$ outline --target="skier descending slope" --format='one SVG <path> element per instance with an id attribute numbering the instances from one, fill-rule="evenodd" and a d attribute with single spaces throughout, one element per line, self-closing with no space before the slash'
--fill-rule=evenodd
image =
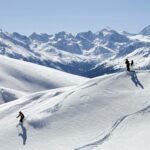
<path id="1" fill-rule="evenodd" d="M 16 118 L 20 117 L 20 121 L 18 122 L 23 123 L 24 115 L 24 114 L 20 111 L 18 116 Z"/>
<path id="2" fill-rule="evenodd" d="M 18 116 L 16 118 L 20 117 L 19 123 L 16 127 L 18 128 L 18 133 L 19 131 L 18 136 L 20 136 L 22 138 L 23 144 L 24 145 L 26 145 L 27 137 L 27 130 L 23 124 L 24 116 L 24 114 L 20 111 Z M 21 129 L 21 132 L 18 127 L 19 125 Z"/>

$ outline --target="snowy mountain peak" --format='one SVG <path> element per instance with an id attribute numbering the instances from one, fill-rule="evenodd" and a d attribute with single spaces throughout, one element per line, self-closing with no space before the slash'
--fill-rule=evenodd
<path id="1" fill-rule="evenodd" d="M 45 33 L 37 33 L 35 32 L 33 33 L 28 37 L 31 39 L 37 41 L 46 43 L 44 42 L 48 42 L 49 37 L 50 37 L 52 36 Z"/>
<path id="2" fill-rule="evenodd" d="M 143 29 L 140 33 L 140 34 L 145 35 L 150 35 L 150 25 L 149 25 Z"/>
<path id="3" fill-rule="evenodd" d="M 102 30 L 108 31 L 110 31 L 114 30 L 110 27 L 108 26 L 105 28 L 101 30 L 104 31 Z"/>
<path id="4" fill-rule="evenodd" d="M 103 28 L 100 32 L 101 32 L 105 34 L 106 34 L 119 33 L 117 31 L 109 27 L 105 27 L 107 28 Z"/>
<path id="5" fill-rule="evenodd" d="M 64 37 L 68 34 L 64 31 L 62 31 L 57 33 L 56 32 L 55 37 L 64 38 L 66 38 Z"/>
<path id="6" fill-rule="evenodd" d="M 67 33 L 64 31 L 62 31 L 57 33 L 53 36 L 56 37 L 54 39 L 56 40 L 63 39 L 67 40 L 65 39 L 73 39 L 74 37 L 71 33 Z"/>
<path id="7" fill-rule="evenodd" d="M 61 31 L 57 33 L 54 35 L 63 36 L 67 34 L 65 31 Z"/>
<path id="8" fill-rule="evenodd" d="M 14 31 L 11 35 L 12 38 L 22 41 L 28 44 L 30 43 L 30 40 L 27 36 L 19 34 L 20 33 L 15 32 Z"/>
<path id="9" fill-rule="evenodd" d="M 96 36 L 95 35 L 92 31 L 86 31 L 88 32 L 84 32 L 78 33 L 76 37 L 79 39 L 83 39 L 83 38 L 87 40 L 91 41 L 95 40 Z"/>
<path id="10" fill-rule="evenodd" d="M 133 36 L 137 34 L 130 33 L 125 31 L 120 31 L 119 33 L 126 36 Z"/>

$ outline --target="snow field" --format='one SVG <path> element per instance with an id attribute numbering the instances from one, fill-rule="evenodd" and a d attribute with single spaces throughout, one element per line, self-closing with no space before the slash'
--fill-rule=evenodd
<path id="1" fill-rule="evenodd" d="M 150 105 L 149 96 L 149 92 L 150 86 L 148 81 L 149 79 L 149 71 L 139 73 L 131 73 L 123 72 L 110 75 L 106 75 L 89 80 L 82 84 L 72 87 L 60 88 L 47 91 L 39 92 L 29 95 L 12 102 L 0 106 L 0 143 L 3 149 L 8 150 L 13 147 L 17 150 L 25 149 L 26 150 L 44 150 L 57 150 L 92 149 L 106 149 L 101 147 L 106 145 L 109 149 L 111 147 L 109 142 L 115 145 L 116 139 L 124 140 L 120 133 L 119 127 L 133 114 Z M 19 110 L 23 111 L 26 117 L 26 119 L 23 126 L 16 127 L 17 121 L 15 118 Z M 132 148 L 134 148 L 134 143 L 128 141 Z M 123 144 L 119 144 L 119 149 L 123 149 Z M 143 146 L 142 143 L 138 142 L 139 146 Z M 127 137 L 128 133 L 124 132 L 125 136 Z M 147 120 L 143 119 L 143 124 Z M 9 140 L 10 145 L 6 144 Z M 110 138 L 114 139 L 112 143 Z M 150 137 L 148 133 L 146 137 Z M 140 140 L 138 137 L 136 141 Z M 125 131 L 127 131 L 128 127 Z"/>

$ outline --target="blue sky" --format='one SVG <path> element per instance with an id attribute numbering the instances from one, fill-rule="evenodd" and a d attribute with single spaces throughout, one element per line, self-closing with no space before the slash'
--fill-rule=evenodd
<path id="1" fill-rule="evenodd" d="M 150 19 L 149 21 L 150 13 L 150 0 L 0 0 L 0 28 L 6 31 L 11 32 L 18 32 L 22 34 L 31 34 L 32 32 L 49 33 L 47 34 L 55 33 L 60 31 L 64 31 L 74 33 L 90 30 L 94 32 L 98 31 L 108 26 L 116 30 L 124 30 L 133 33 L 137 33 L 145 27 L 145 26 L 150 25 Z"/>

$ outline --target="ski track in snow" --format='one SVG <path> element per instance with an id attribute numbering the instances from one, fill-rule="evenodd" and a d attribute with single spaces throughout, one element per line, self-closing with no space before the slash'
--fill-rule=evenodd
<path id="1" fill-rule="evenodd" d="M 143 113 L 150 113 L 150 105 L 148 105 L 148 106 L 134 113 L 127 115 L 124 116 L 119 119 L 115 122 L 110 130 L 106 135 L 101 138 L 99 139 L 101 140 L 96 141 L 91 143 L 75 149 L 76 150 L 91 150 L 97 147 L 98 146 L 102 145 L 105 141 L 106 143 L 108 139 L 109 140 L 119 125 L 123 123 L 123 120 L 124 122 L 127 118 L 128 119 L 133 116 Z M 100 137 L 102 135 L 101 133 Z"/>

